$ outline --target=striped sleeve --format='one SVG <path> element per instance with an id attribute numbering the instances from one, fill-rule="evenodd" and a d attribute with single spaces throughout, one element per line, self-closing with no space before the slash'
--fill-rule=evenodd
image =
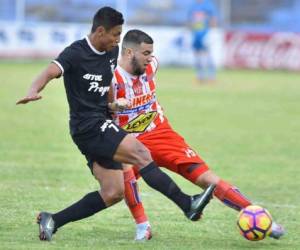
<path id="1" fill-rule="evenodd" d="M 157 59 L 154 55 L 152 58 L 152 59 L 151 63 L 150 63 L 153 74 L 155 75 L 158 69 L 159 64 Z"/>

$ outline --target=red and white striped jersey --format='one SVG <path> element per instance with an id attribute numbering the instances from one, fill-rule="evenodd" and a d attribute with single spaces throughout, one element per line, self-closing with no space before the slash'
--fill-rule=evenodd
<path id="1" fill-rule="evenodd" d="M 158 61 L 154 56 L 151 62 L 147 65 L 145 73 L 139 76 L 134 76 L 126 71 L 118 65 L 114 73 L 114 76 L 112 82 L 112 86 L 115 100 L 119 98 L 124 98 L 130 101 L 130 107 L 122 112 L 116 112 L 115 117 L 115 122 L 126 131 L 137 136 L 141 133 L 153 130 L 156 126 L 164 121 L 163 111 L 156 98 L 156 84 L 154 79 L 158 66 Z"/>

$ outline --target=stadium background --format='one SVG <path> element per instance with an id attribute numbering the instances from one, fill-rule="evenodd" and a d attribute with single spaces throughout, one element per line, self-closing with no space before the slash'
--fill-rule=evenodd
<path id="1" fill-rule="evenodd" d="M 46 0 L 42 1 L 34 0 L 1 0 L 0 11 L 0 58 L 34 58 L 53 57 L 74 40 L 81 38 L 88 33 L 90 27 L 89 23 L 94 12 L 100 5 L 109 5 L 123 11 L 126 21 L 125 28 L 136 27 L 142 28 L 151 34 L 156 42 L 156 53 L 163 65 L 191 66 L 193 62 L 193 56 L 190 45 L 191 41 L 190 33 L 187 27 L 188 6 L 192 4 L 194 0 L 182 1 L 178 0 L 152 1 L 128 0 L 92 0 L 88 1 L 80 0 Z M 300 1 L 296 0 L 247 0 L 243 1 L 233 0 L 219 0 L 215 2 L 219 10 L 219 28 L 210 33 L 208 42 L 217 65 L 233 68 L 240 67 L 253 68 L 300 70 L 300 36 L 296 32 L 300 31 Z"/>
<path id="2" fill-rule="evenodd" d="M 203 249 L 287 249 L 300 249 L 299 229 L 300 207 L 299 189 L 300 177 L 300 111 L 299 36 L 300 0 L 217 0 L 220 16 L 220 27 L 213 31 L 208 42 L 220 67 L 216 83 L 199 86 L 194 83 L 195 73 L 192 68 L 192 53 L 190 49 L 190 34 L 186 27 L 186 11 L 191 0 L 154 0 L 150 1 L 134 0 L 103 1 L 63 0 L 0 0 L 0 189 L 0 249 Z M 25 94 L 32 80 L 64 46 L 76 39 L 84 36 L 90 30 L 90 20 L 96 9 L 107 4 L 124 11 L 127 22 L 125 28 L 142 27 L 155 38 L 155 53 L 160 60 L 162 66 L 157 75 L 159 99 L 174 128 L 184 136 L 189 144 L 206 160 L 213 170 L 225 179 L 233 183 L 257 204 L 266 207 L 277 221 L 285 226 L 288 233 L 281 241 L 267 239 L 261 242 L 248 242 L 239 235 L 236 226 L 236 213 L 213 199 L 200 223 L 188 223 L 175 205 L 139 181 L 143 201 L 153 227 L 154 238 L 142 246 L 133 241 L 135 226 L 123 202 L 99 214 L 85 220 L 70 224 L 60 230 L 51 243 L 43 243 L 38 240 L 35 216 L 41 210 L 57 211 L 79 199 L 88 192 L 98 189 L 98 183 L 91 176 L 84 159 L 72 142 L 68 130 L 68 108 L 61 79 L 55 80 L 43 91 L 41 101 L 23 106 L 16 106 L 15 102 Z M 196 194 L 200 190 L 176 175 L 171 175 L 188 194 Z"/>

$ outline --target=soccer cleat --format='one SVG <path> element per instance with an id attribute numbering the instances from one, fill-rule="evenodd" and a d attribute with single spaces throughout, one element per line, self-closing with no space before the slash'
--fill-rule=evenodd
<path id="1" fill-rule="evenodd" d="M 135 241 L 143 242 L 144 241 L 150 240 L 152 237 L 151 227 L 149 223 L 140 223 L 142 224 L 137 224 L 136 231 Z"/>
<path id="2" fill-rule="evenodd" d="M 52 214 L 51 214 L 47 212 L 42 212 L 38 215 L 37 220 L 38 225 L 39 223 L 39 239 L 43 241 L 51 241 L 52 237 L 52 236 L 55 232 L 55 223 L 52 217 Z"/>
<path id="3" fill-rule="evenodd" d="M 280 239 L 285 233 L 285 231 L 283 227 L 279 224 L 277 224 L 277 223 L 273 221 L 271 229 L 271 234 L 270 232 L 269 237 L 276 239 Z"/>
<path id="4" fill-rule="evenodd" d="M 212 197 L 216 185 L 212 184 L 202 193 L 191 197 L 191 203 L 190 210 L 187 212 L 185 214 L 187 218 L 193 221 L 196 221 L 200 219 L 203 211 L 206 206 L 209 202 Z"/>

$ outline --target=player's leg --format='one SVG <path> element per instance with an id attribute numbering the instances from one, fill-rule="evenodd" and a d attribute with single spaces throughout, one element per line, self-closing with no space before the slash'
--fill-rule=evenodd
<path id="1" fill-rule="evenodd" d="M 204 83 L 205 80 L 207 80 L 207 63 L 206 48 L 204 44 L 204 35 L 197 35 L 194 37 L 193 46 L 195 62 L 195 66 L 197 78 L 197 81 L 200 83 Z"/>
<path id="2" fill-rule="evenodd" d="M 212 171 L 208 169 L 204 172 L 200 170 L 200 165 L 198 169 L 196 165 L 192 165 L 194 172 L 186 171 L 190 168 L 189 164 L 185 164 L 179 168 L 182 172 L 184 177 L 197 185 L 202 188 L 204 188 L 211 184 L 215 184 L 216 186 L 214 193 L 214 196 L 218 198 L 225 205 L 238 211 L 252 204 L 252 202 L 248 199 L 240 192 L 238 188 L 227 182 L 221 179 Z M 269 236 L 273 238 L 278 239 L 284 235 L 285 231 L 283 227 L 279 224 L 273 221 L 271 234 Z"/>
<path id="3" fill-rule="evenodd" d="M 137 181 L 134 170 L 131 166 L 127 165 L 124 169 L 124 180 L 125 188 L 124 197 L 127 205 L 135 221 L 136 225 L 136 233 L 135 240 L 140 241 L 148 240 L 152 238 L 151 226 L 148 220 L 148 218 L 146 214 L 139 194 L 139 190 Z"/>
<path id="4" fill-rule="evenodd" d="M 221 179 L 215 174 L 210 170 L 199 176 L 194 183 L 203 188 L 204 188 L 213 183 L 216 184 L 216 188 L 214 192 L 214 196 L 216 197 L 226 205 L 238 211 L 252 204 L 250 200 L 249 200 L 240 192 L 238 188 L 227 182 Z M 285 231 L 283 227 L 279 224 L 273 221 L 271 234 L 269 236 L 275 239 L 278 239 L 284 235 Z"/>
<path id="5" fill-rule="evenodd" d="M 153 157 L 157 163 L 179 174 L 202 188 L 206 188 L 212 184 L 217 186 L 214 192 L 215 196 L 228 205 L 238 210 L 252 203 L 244 197 L 237 189 L 230 184 L 222 180 L 210 170 L 206 163 L 201 158 L 185 141 L 184 138 L 174 131 L 167 122 L 161 125 L 163 132 L 165 133 L 149 133 L 139 137 L 139 138 L 146 146 L 150 150 Z"/>
<path id="6" fill-rule="evenodd" d="M 194 220 L 198 220 L 203 210 L 208 203 L 211 197 L 214 187 L 213 185 L 206 189 L 201 195 L 196 197 L 192 197 L 183 193 L 177 185 L 173 181 L 170 177 L 159 169 L 152 159 L 149 150 L 140 142 L 134 137 L 130 135 L 126 135 L 119 145 L 115 153 L 113 158 L 115 161 L 122 162 L 135 165 L 139 170 L 139 172 L 146 183 L 151 187 L 165 195 L 181 208 L 181 209 L 189 219 Z"/>
<path id="7" fill-rule="evenodd" d="M 141 199 L 139 194 L 139 190 L 137 181 L 133 170 L 132 167 L 126 167 L 124 170 L 124 181 L 125 191 L 124 196 L 126 203 L 129 208 L 134 219 L 136 223 L 136 224 L 148 222 L 148 219 L 146 214 L 145 213 Z"/>
<path id="8" fill-rule="evenodd" d="M 195 50 L 194 53 L 195 59 L 195 63 L 197 79 L 199 83 L 203 83 L 205 81 L 206 77 L 205 62 L 205 58 L 204 54 L 202 50 Z"/>
<path id="9" fill-rule="evenodd" d="M 228 182 L 225 181 L 221 179 L 215 174 L 210 170 L 208 170 L 201 174 L 197 174 L 197 166 L 194 171 L 194 176 L 198 176 L 194 182 L 194 183 L 202 188 L 206 188 L 207 186 L 211 184 L 215 184 L 216 188 L 214 192 L 214 196 L 216 197 L 227 206 L 228 206 L 238 211 L 252 204 L 250 200 L 245 197 L 239 190 L 239 189 Z M 185 168 L 185 166 L 182 167 Z"/>
<path id="10" fill-rule="evenodd" d="M 117 170 L 113 169 L 108 169 L 101 167 L 98 163 L 94 162 L 93 169 L 93 173 L 95 177 L 98 181 L 100 185 L 100 195 L 102 198 L 107 207 L 111 206 L 120 201 L 124 198 L 124 185 L 123 170 L 121 169 Z"/>
<path id="11" fill-rule="evenodd" d="M 56 213 L 52 214 L 45 212 L 41 212 L 38 217 L 39 231 L 40 231 L 39 236 L 41 240 L 51 240 L 52 236 L 59 228 L 68 223 L 74 221 L 80 220 L 89 217 L 102 210 L 122 200 L 124 191 L 123 172 L 121 168 L 117 170 L 115 169 L 107 169 L 102 167 L 98 163 L 94 162 L 92 168 L 93 173 L 96 179 L 99 181 L 101 189 L 87 194 L 81 199 L 75 203 L 68 207 Z"/>
<path id="12" fill-rule="evenodd" d="M 204 52 L 203 57 L 205 62 L 206 74 L 205 76 L 206 80 L 210 81 L 214 81 L 216 78 L 216 67 L 213 58 L 209 49 L 210 48 L 206 48 Z"/>
<path id="13" fill-rule="evenodd" d="M 154 160 L 160 165 L 168 168 L 168 169 L 181 175 L 188 180 L 202 188 L 215 183 L 216 187 L 214 194 L 216 197 L 227 205 L 239 211 L 241 209 L 251 204 L 251 202 L 240 193 L 236 187 L 225 181 L 220 179 L 217 175 L 212 172 L 205 163 L 186 143 L 183 138 L 173 130 L 167 122 L 165 122 L 160 126 L 164 133 L 148 133 L 138 137 L 143 143 L 150 150 Z M 272 228 L 272 232 L 270 236 L 277 239 L 281 237 L 284 233 L 284 229 L 280 225 L 273 221 Z"/>

